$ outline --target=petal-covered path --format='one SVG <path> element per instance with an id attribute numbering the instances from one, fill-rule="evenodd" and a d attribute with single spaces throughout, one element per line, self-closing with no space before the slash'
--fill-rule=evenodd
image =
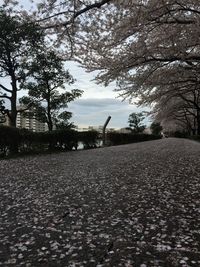
<path id="1" fill-rule="evenodd" d="M 189 140 L 168 138 L 167 139 L 114 147 L 91 150 L 39 156 L 0 161 L 0 266 L 40 266 L 44 267 L 69 266 L 99 266 L 151 267 L 160 266 L 200 266 L 200 144 Z"/>

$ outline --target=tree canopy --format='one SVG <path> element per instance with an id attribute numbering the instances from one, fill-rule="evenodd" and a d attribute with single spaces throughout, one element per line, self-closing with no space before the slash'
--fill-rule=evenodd
<path id="1" fill-rule="evenodd" d="M 20 85 L 26 78 L 28 71 L 25 67 L 25 62 L 29 61 L 29 59 L 33 54 L 33 52 L 36 48 L 38 43 L 41 41 L 43 34 L 37 25 L 20 17 L 16 15 L 12 15 L 0 8 L 0 79 L 1 77 L 0 86 L 0 97 L 1 101 L 0 112 L 7 115 L 10 121 L 10 126 L 16 126 L 17 106 L 17 94 L 20 89 Z M 10 101 L 10 109 L 5 107 L 5 100 Z M 5 85 L 5 79 L 2 78 L 7 78 L 10 82 L 10 86 Z"/>
<path id="2" fill-rule="evenodd" d="M 128 120 L 129 126 L 133 133 L 142 133 L 146 127 L 143 123 L 142 123 L 145 118 L 144 113 L 142 112 L 138 112 L 140 113 L 131 113 L 129 116 Z"/>
<path id="3" fill-rule="evenodd" d="M 159 122 L 153 122 L 150 126 L 150 127 L 152 134 L 157 135 L 161 135 L 161 132 L 163 128 L 160 124 Z"/>
<path id="4" fill-rule="evenodd" d="M 52 50 L 45 50 L 47 46 L 42 46 L 37 52 L 36 56 L 33 60 L 29 65 L 29 69 L 30 75 L 29 79 L 23 84 L 23 88 L 28 89 L 28 96 L 24 96 L 20 101 L 23 105 L 28 106 L 33 109 L 37 119 L 42 122 L 47 123 L 50 132 L 59 120 L 61 120 L 63 124 L 65 122 L 71 117 L 71 113 L 66 114 L 66 111 L 60 114 L 60 110 L 68 107 L 68 103 L 72 101 L 76 98 L 81 96 L 82 92 L 81 90 L 74 89 L 70 91 L 66 91 L 66 84 L 73 84 L 73 79 L 69 72 L 65 70 L 63 60 Z"/>
<path id="5" fill-rule="evenodd" d="M 196 122 L 198 135 L 200 134 L 199 103 L 199 64 L 200 58 L 199 41 L 199 30 L 200 12 L 199 1 L 193 0 L 188 1 L 184 0 L 176 0 L 164 1 L 150 0 L 145 1 L 137 0 L 132 1 L 112 1 L 110 6 L 104 9 L 104 14 L 100 11 L 95 12 L 90 20 L 83 21 L 82 32 L 76 37 L 82 49 L 77 49 L 77 58 L 89 71 L 100 70 L 96 80 L 107 85 L 111 82 L 116 81 L 117 85 L 116 89 L 123 97 L 131 99 L 137 98 L 140 105 L 146 104 L 151 105 L 159 102 L 164 95 L 168 102 L 171 98 L 177 98 L 187 103 L 187 109 L 195 109 Z"/>
<path id="6" fill-rule="evenodd" d="M 183 120 L 192 121 L 197 133 L 200 134 L 199 72 L 200 54 L 200 33 L 200 8 L 198 0 L 132 0 L 75 0 L 70 1 L 50 0 L 40 1 L 31 17 L 32 21 L 36 21 L 46 32 L 48 36 L 52 35 L 52 42 L 57 43 L 65 58 L 71 57 L 79 62 L 89 71 L 98 71 L 96 78 L 97 82 L 107 85 L 112 82 L 116 82 L 116 89 L 122 97 L 135 101 L 137 99 L 139 105 L 155 105 L 154 114 L 162 113 L 161 103 L 165 102 L 174 115 L 169 117 L 178 122 L 181 114 Z M 173 106 L 174 102 L 179 103 L 180 110 L 174 110 Z M 13 1 L 4 1 L 8 3 Z"/>

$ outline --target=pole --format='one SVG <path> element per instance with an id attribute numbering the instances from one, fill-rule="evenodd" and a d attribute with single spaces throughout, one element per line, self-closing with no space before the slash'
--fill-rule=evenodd
<path id="1" fill-rule="evenodd" d="M 103 146 L 105 146 L 106 140 L 106 133 L 105 135 L 106 128 L 111 118 L 111 116 L 108 116 L 108 117 L 103 127 Z"/>

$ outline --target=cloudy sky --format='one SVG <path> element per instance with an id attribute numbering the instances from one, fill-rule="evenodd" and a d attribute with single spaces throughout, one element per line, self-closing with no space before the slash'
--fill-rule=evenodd
<path id="1" fill-rule="evenodd" d="M 128 126 L 127 122 L 129 114 L 133 112 L 137 112 L 141 110 L 134 105 L 127 102 L 129 101 L 122 101 L 118 96 L 117 92 L 113 92 L 114 86 L 110 86 L 106 87 L 96 84 L 95 81 L 91 81 L 94 79 L 94 75 L 90 73 L 86 73 L 84 69 L 80 68 L 76 63 L 72 62 L 68 62 L 66 65 L 70 72 L 76 80 L 75 84 L 72 87 L 80 89 L 84 91 L 82 97 L 69 104 L 69 109 L 73 114 L 72 120 L 76 124 L 80 126 L 87 126 L 94 125 L 96 126 L 103 125 L 108 116 L 111 116 L 109 127 L 119 128 Z"/>

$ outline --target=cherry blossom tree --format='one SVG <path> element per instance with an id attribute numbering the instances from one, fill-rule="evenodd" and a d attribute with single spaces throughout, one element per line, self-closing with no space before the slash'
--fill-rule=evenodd
<path id="1" fill-rule="evenodd" d="M 167 95 L 166 101 L 175 98 L 187 102 L 187 106 L 194 108 L 198 134 L 200 134 L 199 103 L 199 83 L 200 43 L 199 36 L 200 9 L 199 2 L 195 0 L 175 0 L 165 1 L 150 0 L 144 1 L 137 0 L 133 1 L 112 1 L 112 6 L 107 7 L 102 15 L 101 10 L 96 12 L 89 20 L 84 21 L 82 27 L 82 31 L 77 38 L 78 42 L 77 48 L 82 47 L 77 52 L 78 60 L 90 71 L 99 70 L 99 74 L 96 76 L 97 81 L 106 85 L 116 80 L 117 85 L 116 90 L 125 98 L 135 99 L 136 96 L 139 104 L 154 104 L 160 101 L 163 95 Z"/>
<path id="2" fill-rule="evenodd" d="M 85 19 L 89 19 L 90 14 L 103 7 L 108 5 L 113 0 L 72 0 L 68 1 L 54 0 L 43 0 L 35 2 L 30 0 L 27 4 L 31 8 L 24 8 L 21 0 L 16 1 L 12 0 L 2 0 L 4 3 L 2 7 L 12 12 L 18 13 L 25 18 L 31 18 L 33 22 L 37 22 L 40 26 L 40 28 L 45 30 L 48 38 L 52 41 L 53 46 L 63 50 L 62 53 L 63 57 L 68 59 L 72 57 L 74 53 L 74 39 L 77 33 L 81 31 L 80 26 Z"/>
<path id="3" fill-rule="evenodd" d="M 41 28 L 45 29 L 48 36 L 52 35 L 52 41 L 57 44 L 66 58 L 72 57 L 82 64 L 89 71 L 99 71 L 96 77 L 97 82 L 107 85 L 112 82 L 116 82 L 116 89 L 122 97 L 132 100 L 136 98 L 139 99 L 139 104 L 151 104 L 160 103 L 162 96 L 167 95 L 167 102 L 173 98 L 178 101 L 187 102 L 188 106 L 192 105 L 195 110 L 195 118 L 197 125 L 197 131 L 200 135 L 200 115 L 198 98 L 199 92 L 200 37 L 200 8 L 198 0 L 110 0 L 74 0 L 70 1 L 50 0 L 44 0 L 39 3 L 38 7 L 32 15 L 32 19 L 38 22 Z"/>
<path id="4" fill-rule="evenodd" d="M 186 132 L 189 134 L 193 135 L 197 133 L 197 125 L 196 110 L 191 106 L 193 105 L 188 105 L 188 103 L 178 98 L 173 97 L 173 98 L 166 100 L 165 96 L 163 96 L 156 104 L 151 112 L 151 114 L 153 118 L 156 122 L 161 122 L 159 123 L 163 126 L 163 130 L 166 131 L 170 130 L 175 132 L 177 130 Z"/>

